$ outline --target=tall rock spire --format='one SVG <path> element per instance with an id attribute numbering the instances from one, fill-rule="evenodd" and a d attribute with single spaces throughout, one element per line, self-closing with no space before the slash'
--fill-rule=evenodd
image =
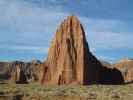
<path id="1" fill-rule="evenodd" d="M 69 16 L 62 22 L 59 28 L 58 28 L 54 38 L 49 49 L 48 55 L 47 59 L 43 65 L 44 67 L 42 82 L 44 84 L 59 84 L 57 85 L 66 84 L 72 84 L 70 83 L 79 84 L 88 84 L 97 83 L 100 79 L 100 74 L 102 69 L 100 69 L 101 65 L 99 61 L 90 53 L 84 30 L 83 27 L 77 17 L 73 16 Z"/>

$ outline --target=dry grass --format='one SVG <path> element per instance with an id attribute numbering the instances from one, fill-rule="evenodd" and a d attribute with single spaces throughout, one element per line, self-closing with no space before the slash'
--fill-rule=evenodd
<path id="1" fill-rule="evenodd" d="M 1 84 L 0 86 L 0 100 L 35 100 L 133 100 L 133 84 L 125 85 L 100 85 L 82 86 L 46 86 L 42 86 L 38 84 L 25 84 L 19 85 L 11 84 L 13 85 L 5 84 Z M 1 99 L 1 98 L 3 96 L 7 97 L 3 99 Z M 9 98 L 10 96 L 10 99 Z"/>

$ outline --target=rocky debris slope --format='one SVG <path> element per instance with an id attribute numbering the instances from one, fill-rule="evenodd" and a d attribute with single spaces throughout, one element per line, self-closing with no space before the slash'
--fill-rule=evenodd
<path id="1" fill-rule="evenodd" d="M 123 78 L 121 77 L 121 73 L 116 69 L 110 69 L 105 67 L 97 60 L 95 56 L 93 56 L 89 49 L 85 34 L 83 27 L 77 17 L 73 16 L 68 16 L 70 17 L 67 17 L 57 30 L 57 31 L 50 47 L 47 59 L 43 65 L 44 69 L 43 70 L 43 74 L 42 83 L 45 84 L 54 84 L 58 85 L 67 84 L 88 84 L 107 83 L 119 83 L 123 82 Z"/>

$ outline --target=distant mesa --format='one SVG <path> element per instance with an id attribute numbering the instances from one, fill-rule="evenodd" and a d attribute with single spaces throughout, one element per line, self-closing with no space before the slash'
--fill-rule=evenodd
<path id="1" fill-rule="evenodd" d="M 95 56 L 93 56 L 89 49 L 84 30 L 82 25 L 76 16 L 68 16 L 61 24 L 59 28 L 58 28 L 54 38 L 49 49 L 47 60 L 43 64 L 43 71 L 42 84 L 46 84 L 61 85 L 66 84 L 79 84 L 83 85 L 96 84 L 120 84 L 124 82 L 121 72 L 115 68 L 109 68 L 105 67 L 99 62 Z"/>
<path id="2" fill-rule="evenodd" d="M 125 83 L 128 83 L 133 82 L 133 59 L 125 59 L 121 60 L 121 61 L 117 63 L 112 65 L 114 67 L 120 70 L 123 76 Z"/>
<path id="3" fill-rule="evenodd" d="M 9 80 L 10 78 L 10 63 L 8 62 L 0 62 L 0 82 L 5 80 Z"/>
<path id="4" fill-rule="evenodd" d="M 16 83 L 20 84 L 29 83 L 37 81 L 41 80 L 40 79 L 40 73 L 42 69 L 41 68 L 41 62 L 39 60 L 35 60 L 31 62 L 13 61 L 15 62 L 0 62 L 0 81 L 5 81 L 5 80 L 12 83 Z"/>
<path id="5" fill-rule="evenodd" d="M 119 63 L 130 62 L 131 61 L 132 63 L 133 59 L 126 58 L 121 60 L 117 63 Z"/>

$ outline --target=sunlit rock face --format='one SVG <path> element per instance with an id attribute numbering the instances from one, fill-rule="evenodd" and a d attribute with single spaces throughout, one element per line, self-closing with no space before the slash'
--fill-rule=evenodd
<path id="1" fill-rule="evenodd" d="M 44 70 L 44 76 L 43 83 L 48 83 L 46 82 L 53 84 L 63 84 L 78 83 L 83 84 L 83 80 L 84 80 L 83 76 L 84 70 L 85 65 L 87 65 L 87 59 L 86 59 L 89 53 L 89 50 L 87 42 L 85 37 L 85 33 L 82 26 L 79 21 L 75 16 L 71 16 L 64 20 L 64 21 L 57 30 L 55 37 L 52 42 L 51 46 L 49 49 L 48 57 L 46 62 L 46 66 Z"/>
<path id="2" fill-rule="evenodd" d="M 133 82 L 133 60 L 131 59 L 124 59 L 126 60 L 121 60 L 121 61 L 117 63 L 112 65 L 114 67 L 120 70 L 123 76 L 125 83 L 132 82 Z"/>
<path id="3" fill-rule="evenodd" d="M 43 64 L 44 70 L 43 68 L 43 73 L 42 84 L 54 84 L 58 85 L 67 84 L 92 84 L 108 82 L 108 80 L 108 79 L 105 78 L 104 73 L 108 74 L 112 74 L 112 68 L 111 71 L 106 71 L 110 69 L 107 68 L 102 66 L 102 64 L 93 56 L 89 50 L 89 49 L 85 34 L 83 27 L 77 17 L 73 16 L 69 16 L 62 22 L 59 28 L 58 28 L 54 38 L 49 49 L 47 60 Z M 111 84 L 111 80 L 109 80 L 109 81 Z"/>

